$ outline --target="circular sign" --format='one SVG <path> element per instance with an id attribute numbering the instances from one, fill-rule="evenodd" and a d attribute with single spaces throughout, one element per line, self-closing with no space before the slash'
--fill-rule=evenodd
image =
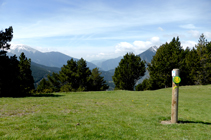
<path id="1" fill-rule="evenodd" d="M 179 84 L 181 82 L 181 78 L 179 76 L 175 76 L 173 79 L 173 81 L 175 84 Z"/>

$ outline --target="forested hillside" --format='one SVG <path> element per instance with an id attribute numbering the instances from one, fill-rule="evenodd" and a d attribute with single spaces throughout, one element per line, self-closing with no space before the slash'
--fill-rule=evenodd
<path id="1" fill-rule="evenodd" d="M 142 90 L 157 89 L 161 88 L 170 87 L 172 83 L 172 79 L 171 72 L 173 69 L 178 68 L 180 71 L 180 76 L 182 80 L 180 84 L 181 85 L 202 85 L 211 84 L 211 42 L 208 42 L 205 38 L 203 34 L 202 34 L 199 39 L 197 45 L 192 49 L 188 48 L 184 49 L 181 46 L 181 42 L 179 41 L 179 37 L 175 38 L 174 37 L 170 43 L 166 43 L 160 46 L 152 60 L 148 65 L 149 76 L 150 75 L 149 79 L 146 79 L 140 84 L 136 87 L 136 90 Z"/>

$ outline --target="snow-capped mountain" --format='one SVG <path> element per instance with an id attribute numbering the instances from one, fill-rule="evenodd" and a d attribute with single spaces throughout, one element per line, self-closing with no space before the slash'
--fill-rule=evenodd
<path id="1" fill-rule="evenodd" d="M 158 48 L 155 46 L 153 46 L 149 49 L 152 51 L 156 53 Z"/>
<path id="2" fill-rule="evenodd" d="M 144 60 L 148 63 L 150 63 L 153 57 L 156 53 L 158 48 L 155 46 L 150 47 L 148 50 L 147 50 L 140 54 L 137 55 L 140 56 L 142 60 Z"/>
<path id="3" fill-rule="evenodd" d="M 46 52 L 44 53 L 37 50 L 26 45 L 20 45 L 22 44 L 17 45 L 11 45 L 10 49 L 8 51 L 8 55 L 11 56 L 16 55 L 18 58 L 23 51 L 24 53 L 27 58 L 31 58 L 31 61 L 39 64 L 51 67 L 59 67 L 59 68 L 66 64 L 67 64 L 67 60 L 73 59 L 77 61 L 78 59 L 64 54 L 59 52 Z M 92 63 L 88 62 L 87 61 L 87 66 L 91 69 L 98 67 Z"/>
<path id="4" fill-rule="evenodd" d="M 25 51 L 33 53 L 36 53 L 37 51 L 37 50 L 30 47 L 26 45 L 20 44 L 14 44 L 16 45 L 11 45 L 9 50 L 8 51 L 8 52 L 13 53 L 18 53 L 16 52 L 21 53 Z"/>

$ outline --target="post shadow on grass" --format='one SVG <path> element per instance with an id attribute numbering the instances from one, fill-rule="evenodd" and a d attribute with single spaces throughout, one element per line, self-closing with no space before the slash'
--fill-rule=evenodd
<path id="1" fill-rule="evenodd" d="M 183 121 L 178 121 L 178 123 L 185 124 L 193 123 L 194 124 L 200 124 L 211 125 L 211 123 L 210 122 L 196 121 L 190 121 L 187 120 Z"/>
<path id="2" fill-rule="evenodd" d="M 190 123 L 194 124 L 198 124 L 211 125 L 211 122 L 195 121 L 183 120 L 178 120 L 178 123 L 176 124 L 192 124 Z M 167 121 L 171 122 L 171 117 L 169 116 L 167 117 L 160 117 L 158 118 L 160 123 L 160 120 L 162 122 L 163 121 Z"/>

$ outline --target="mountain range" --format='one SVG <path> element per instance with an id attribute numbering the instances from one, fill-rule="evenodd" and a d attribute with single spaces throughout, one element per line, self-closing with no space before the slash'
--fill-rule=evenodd
<path id="1" fill-rule="evenodd" d="M 73 58 L 76 61 L 80 59 L 74 58 L 72 57 L 59 52 L 48 52 L 44 53 L 25 45 L 12 45 L 10 49 L 7 54 L 7 55 L 11 56 L 16 55 L 18 58 L 23 51 L 26 57 L 31 59 L 31 63 L 32 75 L 34 78 L 36 84 L 38 84 L 41 79 L 45 77 L 47 77 L 48 74 L 52 74 L 53 72 L 58 73 L 63 65 L 66 65 L 67 61 Z M 114 84 L 112 78 L 114 74 L 115 69 L 119 64 L 119 63 L 123 57 L 124 56 L 119 56 L 119 57 L 111 59 L 100 60 L 96 60 L 91 62 L 87 62 L 87 65 L 91 70 L 97 67 L 98 67 L 102 74 L 101 74 L 107 82 L 110 87 L 110 90 L 114 89 Z M 156 46 L 151 47 L 142 53 L 141 53 L 137 55 L 141 57 L 141 60 L 144 60 L 149 63 L 151 61 L 157 50 Z M 142 82 L 144 78 L 148 77 L 148 72 L 146 72 L 144 77 L 141 78 L 138 82 L 138 83 Z"/>
<path id="2" fill-rule="evenodd" d="M 12 45 L 8 51 L 8 55 L 11 56 L 15 54 L 16 56 L 20 56 L 20 55 L 23 51 L 24 53 L 27 58 L 31 58 L 31 61 L 36 63 L 39 64 L 51 67 L 56 67 L 60 68 L 64 65 L 67 64 L 67 60 L 73 59 L 77 61 L 80 59 L 74 58 L 72 57 L 59 52 L 46 52 L 44 53 L 30 47 L 25 45 L 20 44 L 18 45 Z M 87 66 L 91 69 L 93 69 L 97 67 L 95 64 L 88 62 L 87 61 Z"/>

